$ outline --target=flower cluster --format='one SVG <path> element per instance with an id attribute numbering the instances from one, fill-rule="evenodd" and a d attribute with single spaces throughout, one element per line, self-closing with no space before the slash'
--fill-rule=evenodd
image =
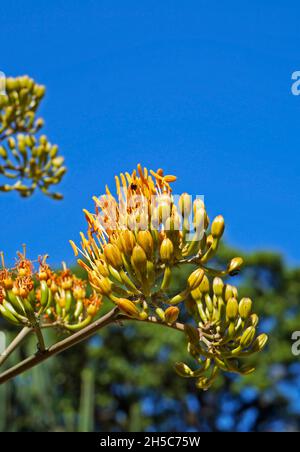
<path id="1" fill-rule="evenodd" d="M 59 193 L 53 193 L 49 191 L 50 186 L 58 184 L 67 170 L 63 165 L 64 159 L 58 155 L 58 147 L 50 143 L 45 135 L 36 138 L 35 134 L 40 131 L 44 123 L 43 119 L 37 116 L 37 110 L 45 92 L 45 87 L 37 84 L 30 78 L 26 76 L 14 78 L 6 78 L 5 94 L 0 94 L 0 141 L 4 141 L 0 148 L 0 175 L 13 182 L 0 185 L 0 190 L 5 192 L 16 191 L 23 197 L 29 197 L 37 187 L 45 194 L 55 199 L 63 198 Z"/>
<path id="2" fill-rule="evenodd" d="M 0 271 L 0 315 L 14 325 L 31 327 L 58 326 L 67 330 L 75 331 L 89 324 L 98 312 L 101 305 L 101 296 L 92 292 L 90 296 L 86 281 L 77 278 L 63 263 L 63 270 L 55 273 L 46 262 L 46 256 L 38 259 L 38 267 L 36 271 L 32 262 L 26 257 L 25 250 L 19 254 L 15 266 L 11 269 L 5 268 L 3 253 L 1 253 L 2 267 Z"/>
<path id="3" fill-rule="evenodd" d="M 177 198 L 172 192 L 171 185 L 177 178 L 172 175 L 165 175 L 160 168 L 156 173 L 138 165 L 137 170 L 116 177 L 116 192 L 115 196 L 106 187 L 106 194 L 98 198 L 94 197 L 96 208 L 95 214 L 84 210 L 88 225 L 87 234 L 81 233 L 81 247 L 77 246 L 71 241 L 76 257 L 80 252 L 84 258 L 77 261 L 88 273 L 90 284 L 97 293 L 110 299 L 126 317 L 145 321 L 154 315 L 159 322 L 172 326 L 181 315 L 185 320 L 187 311 L 193 323 L 185 321 L 185 330 L 188 342 L 188 351 L 200 367 L 193 372 L 185 363 L 177 363 L 176 370 L 181 376 L 197 378 L 197 387 L 207 389 L 212 383 L 220 370 L 249 374 L 253 369 L 244 365 L 241 360 L 253 353 L 261 350 L 267 341 L 267 335 L 256 336 L 257 317 L 252 311 L 252 301 L 246 297 L 238 301 L 237 288 L 223 283 L 222 278 L 235 275 L 243 264 L 240 257 L 234 257 L 222 271 L 206 265 L 216 254 L 225 227 L 224 218 L 220 214 L 210 223 L 203 200 L 191 198 L 186 192 Z M 187 263 L 194 266 L 180 291 L 174 294 L 172 288 L 172 277 L 176 269 L 187 268 Z"/>

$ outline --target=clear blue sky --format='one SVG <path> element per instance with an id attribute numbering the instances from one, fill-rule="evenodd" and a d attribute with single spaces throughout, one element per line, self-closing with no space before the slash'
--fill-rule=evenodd
<path id="1" fill-rule="evenodd" d="M 0 33 L 1 39 L 0 70 L 12 76 L 27 73 L 47 86 L 47 95 L 41 111 L 46 120 L 45 132 L 53 142 L 58 143 L 70 170 L 60 188 L 66 196 L 63 202 L 55 202 L 38 195 L 24 201 L 13 195 L 0 195 L 1 230 L 0 247 L 11 257 L 22 242 L 26 242 L 32 255 L 48 252 L 55 263 L 63 259 L 73 260 L 68 238 L 77 239 L 79 230 L 85 228 L 82 207 L 93 208 L 92 195 L 102 193 L 105 182 L 113 185 L 113 175 L 123 170 L 131 170 L 139 162 L 154 168 L 161 167 L 178 175 L 177 192 L 188 191 L 193 194 L 205 194 L 209 214 L 223 213 L 227 224 L 226 237 L 229 243 L 249 250 L 271 248 L 283 252 L 290 263 L 300 263 L 300 202 L 299 198 L 300 134 L 300 98 L 291 94 L 291 73 L 300 69 L 299 34 L 300 2 L 271 0 L 225 1 L 83 0 L 19 1 L 11 0 L 0 5 Z"/>

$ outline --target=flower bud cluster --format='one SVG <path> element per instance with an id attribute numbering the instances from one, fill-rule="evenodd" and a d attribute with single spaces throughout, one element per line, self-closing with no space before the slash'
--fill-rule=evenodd
<path id="1" fill-rule="evenodd" d="M 13 78 L 6 78 L 6 94 L 0 94 L 0 142 L 4 142 L 0 147 L 0 175 L 8 181 L 0 186 L 0 190 L 4 192 L 16 191 L 23 197 L 28 197 L 38 188 L 46 195 L 56 199 L 62 199 L 62 195 L 48 191 L 50 187 L 59 183 L 66 172 L 63 157 L 58 156 L 58 147 L 50 143 L 45 135 L 35 136 L 41 129 L 44 123 L 43 119 L 37 116 L 37 110 L 45 92 L 45 87 L 37 84 L 27 76 Z"/>

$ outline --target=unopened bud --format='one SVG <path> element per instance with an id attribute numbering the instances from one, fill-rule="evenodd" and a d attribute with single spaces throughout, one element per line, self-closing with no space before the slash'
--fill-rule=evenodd
<path id="1" fill-rule="evenodd" d="M 257 315 L 258 314 L 253 313 L 252 315 L 251 313 L 250 319 L 251 325 L 255 327 L 256 327 L 259 321 L 259 319 Z"/>
<path id="2" fill-rule="evenodd" d="M 251 326 L 247 328 L 242 335 L 240 342 L 241 347 L 245 348 L 250 346 L 254 338 L 256 332 L 254 327 L 252 326 Z"/>
<path id="3" fill-rule="evenodd" d="M 188 278 L 188 286 L 191 291 L 196 289 L 200 284 L 203 279 L 204 275 L 204 272 L 200 267 L 193 272 L 191 274 Z"/>
<path id="4" fill-rule="evenodd" d="M 167 308 L 165 312 L 165 320 L 167 323 L 171 323 L 171 324 L 177 321 L 180 311 L 177 307 L 173 306 L 171 306 Z"/>
<path id="5" fill-rule="evenodd" d="M 104 248 L 104 255 L 106 260 L 108 264 L 117 269 L 121 268 L 123 264 L 122 257 L 122 256 L 119 249 L 116 245 L 108 243 Z"/>
<path id="6" fill-rule="evenodd" d="M 146 254 L 149 260 L 150 259 L 151 259 L 153 252 L 153 239 L 151 234 L 149 230 L 144 230 L 146 231 L 139 231 L 137 236 L 137 240 L 140 246 L 142 247 Z"/>
<path id="7" fill-rule="evenodd" d="M 213 291 L 216 296 L 222 296 L 223 292 L 224 284 L 222 279 L 218 277 L 215 277 L 213 281 Z"/>
<path id="8" fill-rule="evenodd" d="M 230 298 L 227 303 L 226 308 L 226 315 L 227 317 L 230 321 L 234 321 L 237 317 L 238 313 L 238 303 L 236 299 L 234 298 Z"/>
<path id="9" fill-rule="evenodd" d="M 137 318 L 139 318 L 140 313 L 136 306 L 131 300 L 125 299 L 119 298 L 121 299 L 116 300 L 115 303 L 124 314 L 130 317 Z"/>
<path id="10" fill-rule="evenodd" d="M 121 232 L 120 237 L 120 242 L 122 250 L 126 255 L 131 255 L 134 247 L 136 243 L 135 237 L 133 232 L 129 230 L 125 230 Z"/>
<path id="11" fill-rule="evenodd" d="M 147 261 L 147 257 L 145 252 L 141 246 L 139 245 L 135 245 L 135 246 L 132 253 L 131 260 L 132 265 L 135 270 L 139 272 L 142 271 L 142 272 L 146 270 Z"/>
<path id="12" fill-rule="evenodd" d="M 182 377 L 191 377 L 193 376 L 193 372 L 186 364 L 182 362 L 179 362 L 175 364 L 175 370 L 178 375 Z"/>
<path id="13" fill-rule="evenodd" d="M 267 334 L 262 334 L 258 336 L 253 343 L 251 348 L 251 352 L 253 352 L 253 353 L 261 351 L 265 346 L 268 340 L 268 338 Z"/>
<path id="14" fill-rule="evenodd" d="M 172 259 L 174 251 L 174 247 L 172 242 L 169 238 L 165 238 L 162 242 L 160 248 L 160 256 L 162 261 L 166 263 L 170 262 Z"/>
<path id="15" fill-rule="evenodd" d="M 224 233 L 225 225 L 224 219 L 222 215 L 218 215 L 213 221 L 211 227 L 211 233 L 214 239 L 215 238 L 220 239 Z"/>
<path id="16" fill-rule="evenodd" d="M 250 298 L 242 298 L 239 304 L 239 313 L 242 319 L 244 320 L 248 318 L 251 312 L 252 306 L 252 302 Z"/>
<path id="17" fill-rule="evenodd" d="M 192 202 L 190 194 L 184 193 L 179 197 L 178 207 L 181 214 L 184 218 L 188 218 L 191 212 L 192 206 Z"/>
<path id="18" fill-rule="evenodd" d="M 243 259 L 240 257 L 235 257 L 237 258 L 233 258 L 229 263 L 227 268 L 227 272 L 228 272 L 230 276 L 234 276 L 239 273 L 241 267 L 243 263 Z"/>

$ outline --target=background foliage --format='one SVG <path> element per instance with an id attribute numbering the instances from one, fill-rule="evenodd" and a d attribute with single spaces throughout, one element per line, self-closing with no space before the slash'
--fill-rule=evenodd
<path id="1" fill-rule="evenodd" d="M 235 430 L 239 431 L 300 430 L 300 360 L 291 353 L 291 333 L 300 329 L 300 269 L 286 267 L 281 256 L 270 252 L 260 252 L 244 256 L 246 263 L 238 282 L 240 294 L 247 294 L 253 298 L 255 308 L 261 319 L 260 328 L 271 336 L 265 352 L 257 354 L 256 373 L 242 378 L 228 375 L 218 378 L 216 387 L 206 392 L 196 390 L 192 381 L 179 378 L 173 370 L 173 363 L 186 357 L 184 338 L 181 333 L 155 325 L 134 323 L 114 326 L 102 330 L 100 334 L 60 355 L 55 357 L 0 387 L 0 431 L 210 431 Z M 35 344 L 32 337 L 22 349 L 11 356 L 7 365 L 17 362 L 21 355 L 32 352 Z M 220 259 L 226 261 L 241 251 L 223 248 L 220 253 Z M 174 284 L 181 276 L 176 274 Z"/>

